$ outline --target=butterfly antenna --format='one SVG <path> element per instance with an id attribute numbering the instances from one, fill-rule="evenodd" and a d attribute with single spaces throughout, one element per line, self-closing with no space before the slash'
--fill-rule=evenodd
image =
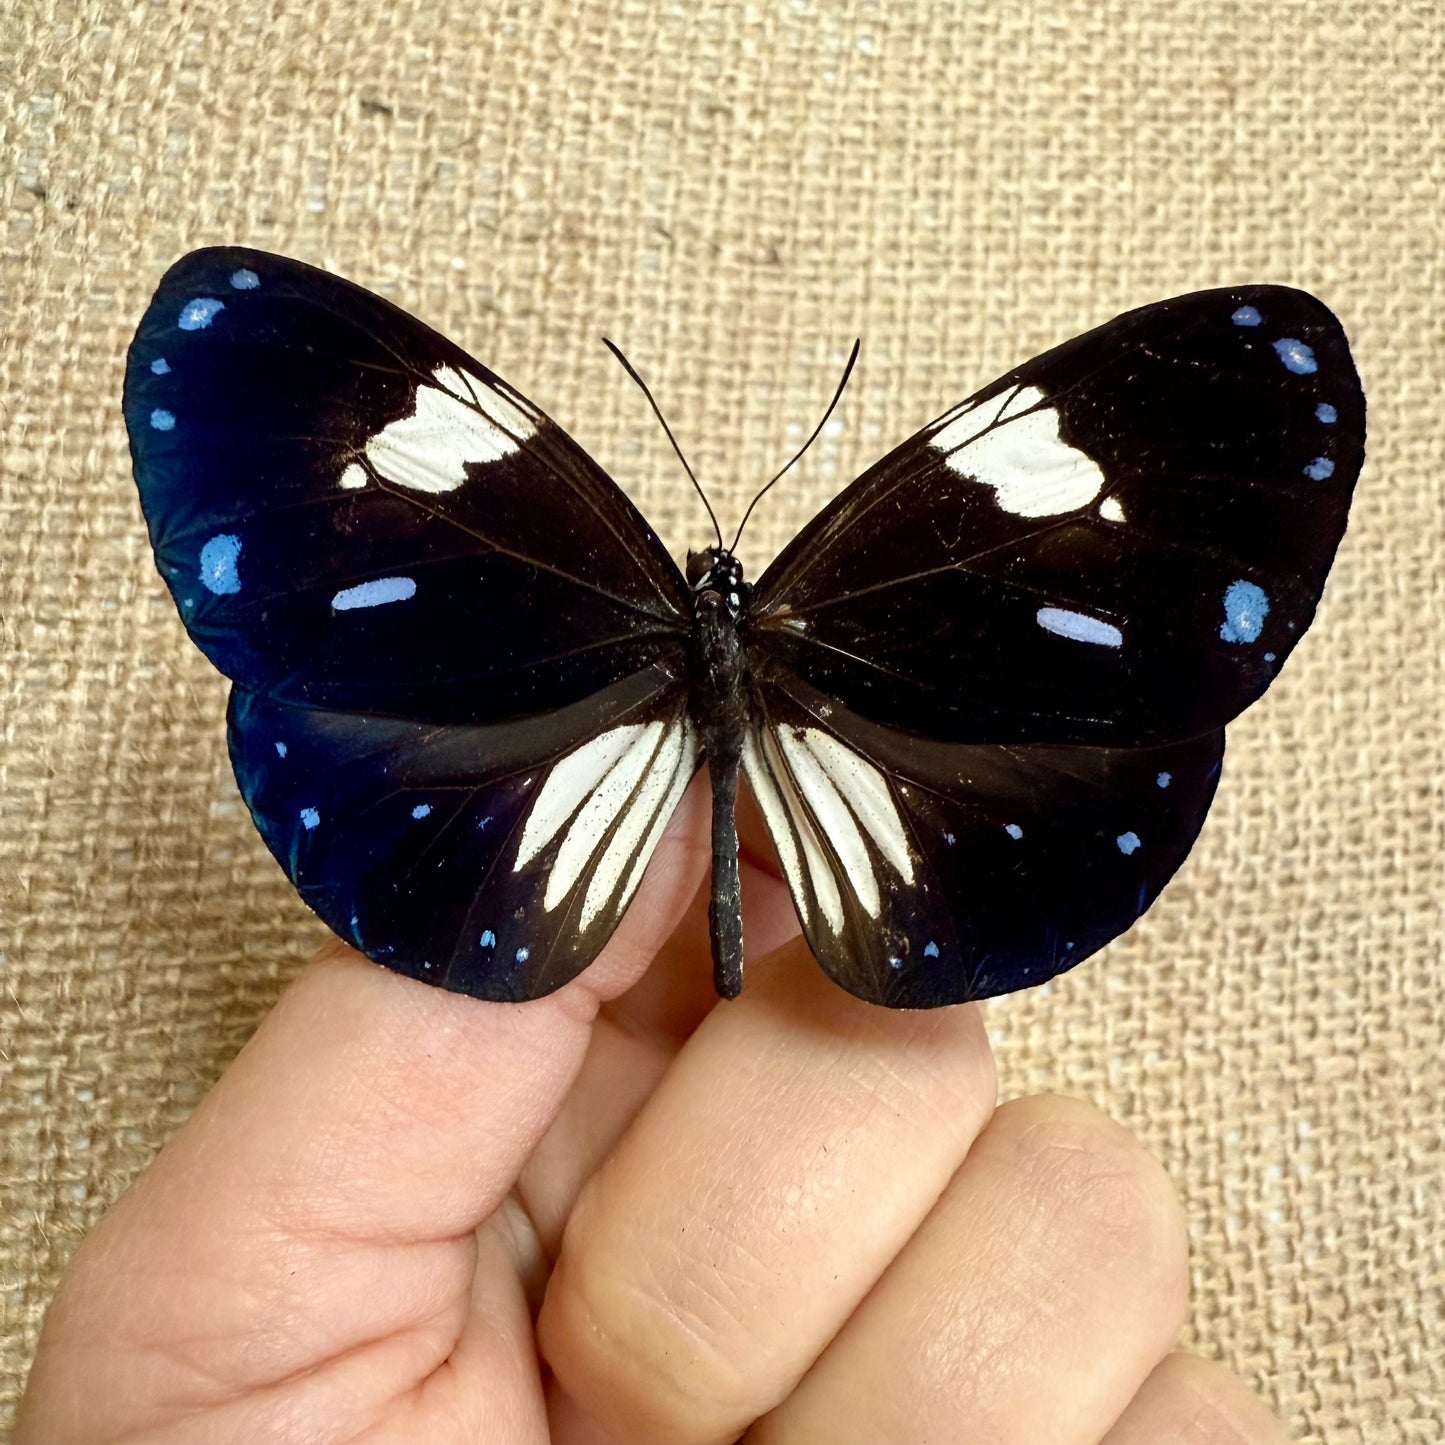
<path id="1" fill-rule="evenodd" d="M 812 433 L 795 454 L 753 498 L 743 516 L 729 550 L 735 552 L 746 524 L 753 510 L 762 498 L 797 462 L 817 438 L 839 402 L 850 377 L 860 351 L 861 339 L 856 339 L 835 393 L 823 415 Z"/>
<path id="2" fill-rule="evenodd" d="M 614 343 L 604 336 L 602 340 L 643 393 L 704 505 L 713 524 L 720 550 L 723 545 L 721 529 L 715 514 L 704 492 L 651 392 L 637 371 Z"/>

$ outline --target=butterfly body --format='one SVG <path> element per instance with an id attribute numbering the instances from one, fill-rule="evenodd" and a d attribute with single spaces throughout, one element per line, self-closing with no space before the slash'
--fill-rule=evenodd
<path id="1" fill-rule="evenodd" d="M 687 575 L 695 602 L 688 706 L 709 768 L 713 797 L 712 830 L 713 875 L 709 914 L 716 991 L 724 998 L 737 996 L 742 986 L 743 951 L 738 846 L 735 816 L 738 782 L 752 708 L 740 631 L 745 627 L 752 589 L 744 580 L 742 567 L 730 550 L 720 547 L 689 555 Z"/>
<path id="2" fill-rule="evenodd" d="M 135 471 L 159 569 L 195 642 L 232 681 L 228 742 L 239 785 L 263 838 L 307 902 L 342 936 L 387 967 L 484 999 L 531 999 L 559 987 L 593 959 L 621 918 L 681 792 L 705 759 L 713 786 L 712 946 L 718 992 L 736 994 L 744 964 L 734 809 L 741 774 L 759 804 L 814 954 L 843 988 L 887 1006 L 930 1007 L 1040 983 L 1104 946 L 1147 908 L 1191 849 L 1218 781 L 1226 723 L 1268 687 L 1315 613 L 1364 454 L 1364 401 L 1340 323 L 1306 292 L 1264 285 L 1201 292 L 1130 312 L 1009 372 L 894 449 L 827 506 L 751 585 L 721 543 L 677 565 L 619 487 L 541 410 L 450 342 L 376 295 L 285 257 L 224 247 L 186 256 L 164 277 L 130 348 L 124 401 Z"/>

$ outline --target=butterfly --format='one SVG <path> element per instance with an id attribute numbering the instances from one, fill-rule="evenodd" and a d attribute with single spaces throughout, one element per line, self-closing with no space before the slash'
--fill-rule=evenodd
<path id="1" fill-rule="evenodd" d="M 1205 291 L 1133 310 L 1014 369 L 918 432 L 846 487 L 751 585 L 723 536 L 680 569 L 625 494 L 538 406 L 443 337 L 381 297 L 300 262 L 252 250 L 219 247 L 186 255 L 163 278 L 130 346 L 123 399 L 136 479 L 158 566 L 194 642 L 231 681 L 228 746 L 241 792 L 266 843 L 310 907 L 358 950 L 401 973 L 487 1000 L 528 1000 L 555 990 L 592 962 L 616 926 L 685 787 L 705 760 L 713 785 L 711 937 L 718 993 L 739 992 L 743 960 L 734 800 L 744 775 L 770 832 L 809 946 L 830 976 L 859 998 L 894 1007 L 940 1006 L 1039 984 L 1098 950 L 1143 914 L 1191 849 L 1216 790 L 1227 722 L 1267 689 L 1312 618 L 1342 532 L 1364 451 L 1364 399 L 1341 324 L 1302 290 L 1260 285 Z"/>

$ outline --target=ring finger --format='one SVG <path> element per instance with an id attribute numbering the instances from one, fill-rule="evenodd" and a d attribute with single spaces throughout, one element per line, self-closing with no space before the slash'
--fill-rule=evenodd
<path id="1" fill-rule="evenodd" d="M 998 1109 L 927 1220 L 791 1396 L 746 1436 L 749 1445 L 984 1439 L 1004 1445 L 1045 1440 L 1061 1445 L 1097 1445 L 1169 1348 L 1183 1320 L 1187 1293 L 1187 1254 L 1183 1216 L 1164 1172 L 1133 1137 L 1089 1105 L 1058 1098 L 1029 1098 Z"/>

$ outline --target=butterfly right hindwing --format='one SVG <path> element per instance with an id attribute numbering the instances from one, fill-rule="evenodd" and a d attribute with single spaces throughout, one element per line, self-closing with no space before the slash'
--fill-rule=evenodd
<path id="1" fill-rule="evenodd" d="M 1215 791 L 1224 744 L 1222 729 L 1185 742 L 1140 749 L 1028 745 L 990 746 L 936 742 L 870 723 L 798 681 L 778 679 L 759 688 L 762 712 L 749 738 L 744 768 L 775 844 L 811 948 L 828 974 L 860 998 L 894 1007 L 935 1007 L 1030 987 L 1074 966 L 1128 927 L 1148 907 L 1190 851 Z"/>

